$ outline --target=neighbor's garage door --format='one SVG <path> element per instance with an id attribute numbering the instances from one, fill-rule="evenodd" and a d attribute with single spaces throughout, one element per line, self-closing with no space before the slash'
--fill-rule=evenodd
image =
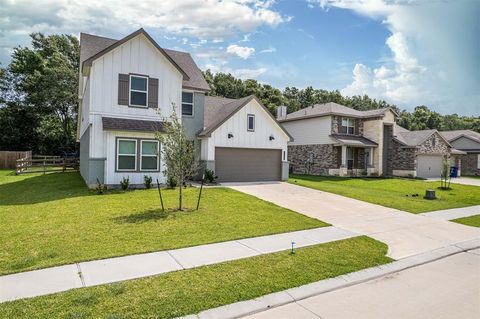
<path id="1" fill-rule="evenodd" d="M 425 155 L 417 155 L 417 176 L 425 178 L 441 178 L 441 173 L 443 160 L 443 156 Z"/>
<path id="2" fill-rule="evenodd" d="M 215 173 L 218 177 L 218 181 L 223 182 L 239 182 L 262 181 L 275 181 L 281 179 L 281 150 L 259 149 L 231 148 L 227 148 L 215 147 Z"/>

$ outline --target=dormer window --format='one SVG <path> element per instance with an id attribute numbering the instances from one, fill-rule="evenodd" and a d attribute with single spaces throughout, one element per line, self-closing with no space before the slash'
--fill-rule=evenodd
<path id="1" fill-rule="evenodd" d="M 354 119 L 350 118 L 344 118 L 342 119 L 341 128 L 341 133 L 350 134 L 354 134 Z"/>
<path id="2" fill-rule="evenodd" d="M 130 106 L 147 107 L 148 95 L 148 77 L 144 76 L 134 75 L 130 75 L 130 97 L 129 101 Z"/>
<path id="3" fill-rule="evenodd" d="M 253 132 L 255 129 L 255 115 L 251 114 L 248 114 L 247 117 L 247 131 Z"/>
<path id="4" fill-rule="evenodd" d="M 193 92 L 182 92 L 182 116 L 192 116 L 195 114 L 194 113 Z"/>

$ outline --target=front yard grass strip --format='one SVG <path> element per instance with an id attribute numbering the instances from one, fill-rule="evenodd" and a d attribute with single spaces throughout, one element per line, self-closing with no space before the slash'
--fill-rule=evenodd
<path id="1" fill-rule="evenodd" d="M 294 255 L 287 251 L 264 255 L 156 276 L 107 285 L 79 289 L 52 295 L 14 301 L 0 304 L 0 318 L 132 318 L 171 318 L 200 312 L 204 310 L 253 298 L 371 267 L 391 262 L 390 258 L 385 256 L 387 252 L 387 245 L 365 236 L 343 240 L 297 249 Z"/>
<path id="2" fill-rule="evenodd" d="M 226 188 L 204 188 L 200 210 L 195 210 L 199 189 L 190 187 L 184 190 L 185 205 L 190 211 L 176 213 L 171 210 L 178 205 L 178 190 L 162 190 L 163 197 L 167 213 L 160 212 L 158 193 L 156 189 L 121 191 L 110 191 L 103 195 L 96 195 L 94 191 L 89 191 L 78 173 L 54 173 L 43 175 L 36 174 L 15 176 L 13 171 L 0 171 L 0 275 L 84 261 L 179 248 L 232 240 L 321 227 L 327 224 L 246 194 Z"/>
<path id="3" fill-rule="evenodd" d="M 451 220 L 453 222 L 459 223 L 464 225 L 476 227 L 480 227 L 480 213 L 479 215 L 475 215 Z"/>
<path id="4" fill-rule="evenodd" d="M 480 205 L 480 187 L 467 185 L 451 184 L 451 190 L 439 190 L 440 182 L 425 181 L 416 179 L 394 178 L 358 178 L 300 175 L 290 175 L 289 183 L 337 194 L 379 205 L 413 213 L 417 213 L 463 207 L 476 205 Z M 434 189 L 436 192 L 437 200 L 427 200 L 423 198 L 427 189 Z"/>

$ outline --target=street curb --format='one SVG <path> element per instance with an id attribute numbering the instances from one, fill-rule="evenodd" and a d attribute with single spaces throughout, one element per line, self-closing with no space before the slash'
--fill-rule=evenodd
<path id="1" fill-rule="evenodd" d="M 480 248 L 480 238 L 447 246 L 431 251 L 411 256 L 386 264 L 343 275 L 338 277 L 324 280 L 278 292 L 263 296 L 250 300 L 235 303 L 206 310 L 199 313 L 177 318 L 178 319 L 234 319 L 254 314 L 321 294 L 355 285 L 411 268 L 432 262 L 460 253 L 475 249 Z"/>

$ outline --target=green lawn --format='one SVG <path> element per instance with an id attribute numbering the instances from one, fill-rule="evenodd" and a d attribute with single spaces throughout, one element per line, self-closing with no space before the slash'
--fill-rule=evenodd
<path id="1" fill-rule="evenodd" d="M 88 288 L 83 288 L 53 295 L 21 300 L 0 304 L 0 318 L 83 318 L 171 318 L 199 312 L 203 310 L 257 297 L 279 291 L 370 267 L 387 263 L 392 260 L 385 256 L 387 249 L 386 245 L 367 237 L 357 237 L 350 239 L 298 249 L 293 255 L 287 251 L 193 269 L 119 283 Z"/>
<path id="2" fill-rule="evenodd" d="M 298 175 L 291 175 L 289 181 L 291 183 L 329 192 L 357 199 L 364 201 L 413 213 L 417 213 L 461 207 L 476 205 L 480 205 L 480 187 L 466 185 L 452 184 L 450 190 L 439 190 L 440 182 L 432 182 L 419 180 L 396 178 L 355 178 L 333 177 Z M 438 199 L 434 200 L 427 200 L 423 198 L 425 190 L 430 188 L 435 189 Z M 418 194 L 418 197 L 412 197 L 413 194 Z"/>
<path id="3" fill-rule="evenodd" d="M 157 190 L 116 191 L 101 196 L 87 189 L 78 173 L 58 173 L 15 176 L 13 172 L 2 170 L 0 174 L 0 275 L 81 261 L 183 247 L 325 226 L 326 224 L 231 189 L 221 188 L 205 189 L 200 210 L 180 213 L 161 214 L 159 210 L 159 199 Z M 185 192 L 186 207 L 195 207 L 199 189 L 189 187 Z M 166 207 L 176 207 L 178 190 L 165 190 L 163 194 Z"/>
<path id="4" fill-rule="evenodd" d="M 467 217 L 460 218 L 452 220 L 454 222 L 469 226 L 478 227 L 480 227 L 480 213 L 479 215 L 475 215 Z"/>

